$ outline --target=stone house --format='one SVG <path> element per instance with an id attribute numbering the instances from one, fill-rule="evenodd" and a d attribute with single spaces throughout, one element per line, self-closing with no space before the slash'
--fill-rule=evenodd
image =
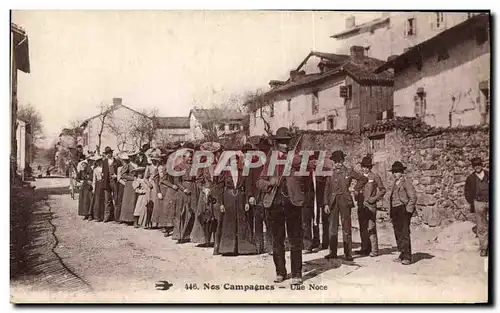
<path id="1" fill-rule="evenodd" d="M 270 81 L 271 89 L 259 97 L 259 102 L 256 106 L 254 101 L 246 104 L 250 112 L 250 136 L 256 136 L 268 133 L 273 133 L 281 126 L 298 128 L 304 130 L 325 130 L 346 129 L 358 133 L 364 124 L 392 116 L 392 75 L 388 72 L 374 74 L 373 70 L 382 65 L 383 61 L 365 56 L 365 48 L 358 46 L 352 46 L 349 55 L 312 52 L 303 60 L 296 69 L 290 72 L 290 78 L 286 81 Z"/>
<path id="2" fill-rule="evenodd" d="M 10 61 L 11 59 L 10 69 L 11 109 L 10 127 L 11 141 L 11 163 L 12 169 L 11 176 L 16 172 L 16 161 L 18 156 L 17 147 L 18 149 L 17 136 L 18 119 L 17 116 L 18 111 L 17 88 L 17 83 L 18 71 L 28 74 L 31 70 L 30 64 L 29 51 L 28 37 L 25 31 L 14 23 L 11 23 L 10 32 Z"/>
<path id="3" fill-rule="evenodd" d="M 190 122 L 189 117 L 156 117 L 155 120 L 156 125 L 155 130 L 155 142 L 158 144 L 163 144 L 167 142 L 183 142 L 189 139 L 190 131 Z"/>
<path id="4" fill-rule="evenodd" d="M 212 109 L 207 109 L 193 108 L 189 114 L 189 126 L 190 128 L 189 139 L 194 141 L 201 140 L 209 136 L 220 138 L 236 132 L 244 131 L 245 125 L 247 122 L 247 114 L 241 112 L 233 109 L 216 108 Z M 208 139 L 213 141 L 214 138 Z"/>
<path id="5" fill-rule="evenodd" d="M 351 46 L 356 45 L 364 47 L 367 55 L 371 57 L 386 60 L 389 56 L 402 54 L 408 49 L 464 21 L 479 13 L 472 12 L 383 12 L 379 18 L 360 24 L 356 25 L 355 16 L 346 17 L 346 29 L 331 36 L 339 42 L 340 46 L 337 51 L 339 53 L 348 53 Z"/>
<path id="6" fill-rule="evenodd" d="M 136 149 L 146 143 L 151 143 L 154 136 L 154 126 L 152 118 L 123 104 L 121 98 L 113 98 L 113 105 L 108 109 L 83 121 L 80 126 L 82 133 L 81 143 L 84 151 L 96 151 L 102 154 L 105 147 L 109 146 L 117 152 Z M 136 133 L 136 128 L 140 125 L 143 130 L 140 134 Z M 100 146 L 98 150 L 99 140 L 99 134 L 102 130 Z"/>
<path id="7" fill-rule="evenodd" d="M 376 71 L 385 71 L 390 68 L 394 69 L 394 112 L 395 116 L 417 117 L 432 126 L 443 127 L 448 127 L 474 125 L 489 123 L 490 101 L 490 81 L 491 71 L 490 56 L 491 42 L 489 37 L 490 31 L 490 16 L 485 14 L 477 15 L 443 31 L 434 37 L 422 42 L 384 64 Z"/>

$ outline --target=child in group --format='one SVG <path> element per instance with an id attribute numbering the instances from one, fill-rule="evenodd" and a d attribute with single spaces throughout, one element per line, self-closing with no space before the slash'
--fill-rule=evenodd
<path id="1" fill-rule="evenodd" d="M 137 195 L 137 200 L 134 212 L 134 227 L 139 229 L 139 218 L 145 209 L 148 201 L 147 196 L 148 187 L 147 182 L 143 179 L 145 168 L 143 167 L 139 167 L 132 170 L 133 174 L 134 172 L 135 179 L 133 182 L 133 186 L 134 190 Z"/>

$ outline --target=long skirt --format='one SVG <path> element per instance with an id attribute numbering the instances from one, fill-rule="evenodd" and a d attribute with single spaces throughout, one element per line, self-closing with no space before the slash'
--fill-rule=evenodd
<path id="1" fill-rule="evenodd" d="M 145 211 L 146 211 L 147 199 L 147 195 L 145 194 L 137 194 L 137 199 L 135 207 L 133 214 L 134 217 L 139 217 L 143 216 Z"/>
<path id="2" fill-rule="evenodd" d="M 172 234 L 172 238 L 173 240 L 177 240 L 181 238 L 181 215 L 184 205 L 185 198 L 183 192 L 179 190 L 177 190 L 174 194 L 174 199 L 173 203 L 174 207 L 174 219 L 173 221 L 174 225 L 174 229 Z"/>
<path id="3" fill-rule="evenodd" d="M 250 211 L 245 212 L 244 208 L 246 203 L 245 198 L 245 193 L 240 191 L 235 191 L 231 189 L 226 189 L 224 193 L 224 200 L 225 212 L 222 217 L 221 234 L 221 238 L 219 252 L 223 254 L 257 254 L 257 248 L 253 234 L 253 228 L 251 224 L 251 220 Z"/>
<path id="4" fill-rule="evenodd" d="M 159 193 L 161 189 L 159 190 L 155 184 L 151 190 L 151 199 L 153 203 L 153 209 L 151 218 L 152 224 L 155 227 L 164 227 L 167 225 L 161 224 L 160 225 L 161 216 L 163 212 L 163 200 L 158 198 L 158 193 Z"/>
<path id="5" fill-rule="evenodd" d="M 91 187 L 88 183 L 83 183 L 80 190 L 79 194 L 78 215 L 81 216 L 88 216 L 89 210 L 89 208 L 92 202 L 92 192 Z"/>
<path id="6" fill-rule="evenodd" d="M 159 201 L 159 204 L 161 209 L 161 213 L 158 219 L 158 223 L 159 227 L 170 227 L 174 226 L 175 204 L 175 198 L 177 193 L 174 189 L 160 185 L 160 189 L 163 196 L 163 199 Z"/>
<path id="7" fill-rule="evenodd" d="M 137 200 L 137 195 L 134 190 L 132 181 L 127 181 L 123 193 L 123 197 L 120 214 L 119 220 L 122 222 L 129 222 L 127 223 L 133 222 L 134 212 Z"/>
<path id="8" fill-rule="evenodd" d="M 140 205 L 144 207 L 144 208 L 139 216 L 139 220 L 138 222 L 141 227 L 150 228 L 152 227 L 151 220 L 153 205 L 154 204 L 151 199 L 151 190 L 149 190 L 144 196 L 142 200 L 143 204 Z M 136 204 L 136 208 L 137 210 L 137 206 Z M 134 211 L 134 215 L 135 217 L 135 213 Z"/>
<path id="9" fill-rule="evenodd" d="M 196 208 L 198 200 L 199 190 L 197 187 L 196 183 L 192 182 L 185 182 L 187 188 L 191 191 L 190 194 L 183 194 L 183 205 L 180 214 L 180 227 L 179 225 L 180 233 L 180 240 L 186 240 L 190 239 L 190 235 L 193 227 L 194 219 L 194 209 Z"/>
<path id="10" fill-rule="evenodd" d="M 115 192 L 116 190 L 115 197 L 115 202 L 114 213 L 115 221 L 120 221 L 122 202 L 123 204 L 123 198 L 125 186 L 122 184 L 118 182 L 116 182 L 116 187 Z"/>
<path id="11" fill-rule="evenodd" d="M 103 183 L 101 182 L 97 182 L 95 186 L 93 202 L 93 218 L 96 220 L 101 221 L 104 219 L 105 199 L 105 193 L 103 187 Z"/>
<path id="12" fill-rule="evenodd" d="M 198 202 L 194 212 L 194 218 L 193 227 L 192 231 L 190 235 L 191 242 L 198 243 L 205 243 L 205 239 L 204 224 L 202 221 L 202 215 L 205 210 L 207 206 L 207 197 L 204 192 L 200 190 L 200 194 L 198 198 Z"/>

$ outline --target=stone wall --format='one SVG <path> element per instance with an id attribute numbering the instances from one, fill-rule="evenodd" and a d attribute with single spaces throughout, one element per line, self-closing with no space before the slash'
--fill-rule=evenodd
<path id="1" fill-rule="evenodd" d="M 473 171 L 469 159 L 479 155 L 485 162 L 486 168 L 489 161 L 490 144 L 490 128 L 487 126 L 444 129 L 436 129 L 418 134 L 400 130 L 393 130 L 385 133 L 385 147 L 381 150 L 374 150 L 371 146 L 371 140 L 366 136 L 359 136 L 340 131 L 303 131 L 303 138 L 301 149 L 318 150 L 326 150 L 328 154 L 337 149 L 343 150 L 347 155 L 345 164 L 359 170 L 360 159 L 368 153 L 373 153 L 374 171 L 380 175 L 387 189 L 387 193 L 383 201 L 379 202 L 380 218 L 386 220 L 388 216 L 390 190 L 393 183 L 393 177 L 389 171 L 393 162 L 399 160 L 407 167 L 406 174 L 413 183 L 417 192 L 417 212 L 413 220 L 415 224 L 425 224 L 432 227 L 446 224 L 455 220 L 473 220 L 469 212 L 469 207 L 463 195 L 463 191 L 466 177 Z"/>
<path id="2" fill-rule="evenodd" d="M 401 152 L 402 160 L 408 167 L 408 175 L 412 180 L 418 194 L 417 208 L 419 217 L 422 222 L 430 226 L 438 226 L 454 220 L 461 220 L 470 219 L 469 213 L 469 207 L 464 197 L 464 186 L 466 178 L 472 171 L 470 159 L 476 156 L 480 156 L 488 168 L 490 147 L 490 127 L 472 127 L 474 128 L 450 129 L 429 137 L 409 136 L 402 137 Z"/>

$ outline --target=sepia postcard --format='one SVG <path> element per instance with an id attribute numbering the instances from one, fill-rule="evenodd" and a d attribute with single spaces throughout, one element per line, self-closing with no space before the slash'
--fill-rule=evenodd
<path id="1" fill-rule="evenodd" d="M 171 11 L 85 11 L 13 10 L 10 23 L 10 301 L 15 304 L 36 303 L 438 303 L 491 303 L 489 286 L 490 142 L 490 103 L 492 31 L 490 11 Z"/>

